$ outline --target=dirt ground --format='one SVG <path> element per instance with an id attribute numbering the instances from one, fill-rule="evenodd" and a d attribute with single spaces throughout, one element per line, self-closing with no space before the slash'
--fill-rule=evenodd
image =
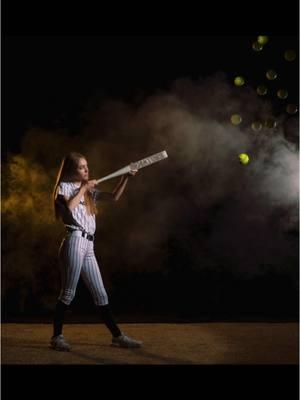
<path id="1" fill-rule="evenodd" d="M 2 324 L 1 329 L 2 342 L 1 349 L 2 364 L 81 364 L 136 364 L 140 365 L 149 364 L 212 364 L 298 364 L 299 348 L 298 323 L 220 323 L 165 324 L 161 323 L 133 324 L 120 324 L 121 330 L 131 336 L 144 342 L 143 348 L 137 349 L 123 349 L 112 347 L 110 334 L 104 324 L 66 324 L 64 328 L 64 335 L 72 347 L 71 352 L 60 352 L 49 349 L 49 340 L 52 333 L 52 326 L 48 324 Z"/>

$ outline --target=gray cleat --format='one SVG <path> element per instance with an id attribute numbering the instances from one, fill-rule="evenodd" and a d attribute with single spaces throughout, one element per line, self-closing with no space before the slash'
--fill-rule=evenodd
<path id="1" fill-rule="evenodd" d="M 51 348 L 58 351 L 70 351 L 71 347 L 65 340 L 62 334 L 59 335 L 51 338 L 50 347 Z"/>
<path id="2" fill-rule="evenodd" d="M 112 346 L 126 348 L 138 348 L 142 347 L 143 342 L 135 340 L 131 338 L 123 333 L 120 336 L 112 338 Z"/>

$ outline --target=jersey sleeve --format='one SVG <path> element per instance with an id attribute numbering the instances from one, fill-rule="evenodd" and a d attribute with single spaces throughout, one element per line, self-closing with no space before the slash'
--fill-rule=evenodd
<path id="1" fill-rule="evenodd" d="M 69 183 L 65 182 L 60 182 L 59 186 L 58 191 L 57 193 L 61 195 L 66 196 L 68 198 L 70 198 L 71 194 L 71 187 Z"/>

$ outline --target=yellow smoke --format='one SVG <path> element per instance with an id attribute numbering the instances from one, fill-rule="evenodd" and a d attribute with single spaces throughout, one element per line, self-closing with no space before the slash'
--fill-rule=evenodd
<path id="1" fill-rule="evenodd" d="M 47 308 L 52 309 L 59 287 L 59 271 L 57 267 L 57 256 L 54 250 L 59 242 L 59 230 L 53 226 L 53 219 L 51 199 L 51 192 L 53 183 L 42 167 L 23 155 L 15 155 L 10 157 L 2 171 L 2 230 L 4 238 L 2 247 L 3 253 L 2 271 L 3 275 L 2 296 L 4 303 L 15 293 L 18 310 L 25 313 L 29 297 L 34 297 Z M 49 287 L 44 287 L 46 282 Z"/>
<path id="2" fill-rule="evenodd" d="M 18 220 L 22 225 L 22 218 L 26 215 L 26 219 L 30 217 L 29 223 L 33 225 L 49 225 L 53 221 L 51 210 L 51 197 L 50 195 L 52 187 L 52 183 L 47 175 L 41 166 L 20 155 L 15 155 L 10 160 L 7 167 L 7 175 L 4 179 L 6 180 L 6 189 L 2 195 L 2 211 L 5 220 L 17 222 Z"/>

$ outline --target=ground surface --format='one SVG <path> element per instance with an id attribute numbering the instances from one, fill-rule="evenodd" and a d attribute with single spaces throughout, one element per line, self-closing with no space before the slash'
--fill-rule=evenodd
<path id="1" fill-rule="evenodd" d="M 66 324 L 64 328 L 64 335 L 72 347 L 72 351 L 67 353 L 54 351 L 48 348 L 49 339 L 52 333 L 52 328 L 50 324 L 22 324 L 8 323 L 2 324 L 2 339 L 1 352 L 2 364 L 298 364 L 298 323 L 221 323 L 165 324 L 160 323 L 134 324 L 120 324 L 121 330 L 131 336 L 144 342 L 143 349 L 121 349 L 110 346 L 111 337 L 105 326 L 101 324 Z"/>

